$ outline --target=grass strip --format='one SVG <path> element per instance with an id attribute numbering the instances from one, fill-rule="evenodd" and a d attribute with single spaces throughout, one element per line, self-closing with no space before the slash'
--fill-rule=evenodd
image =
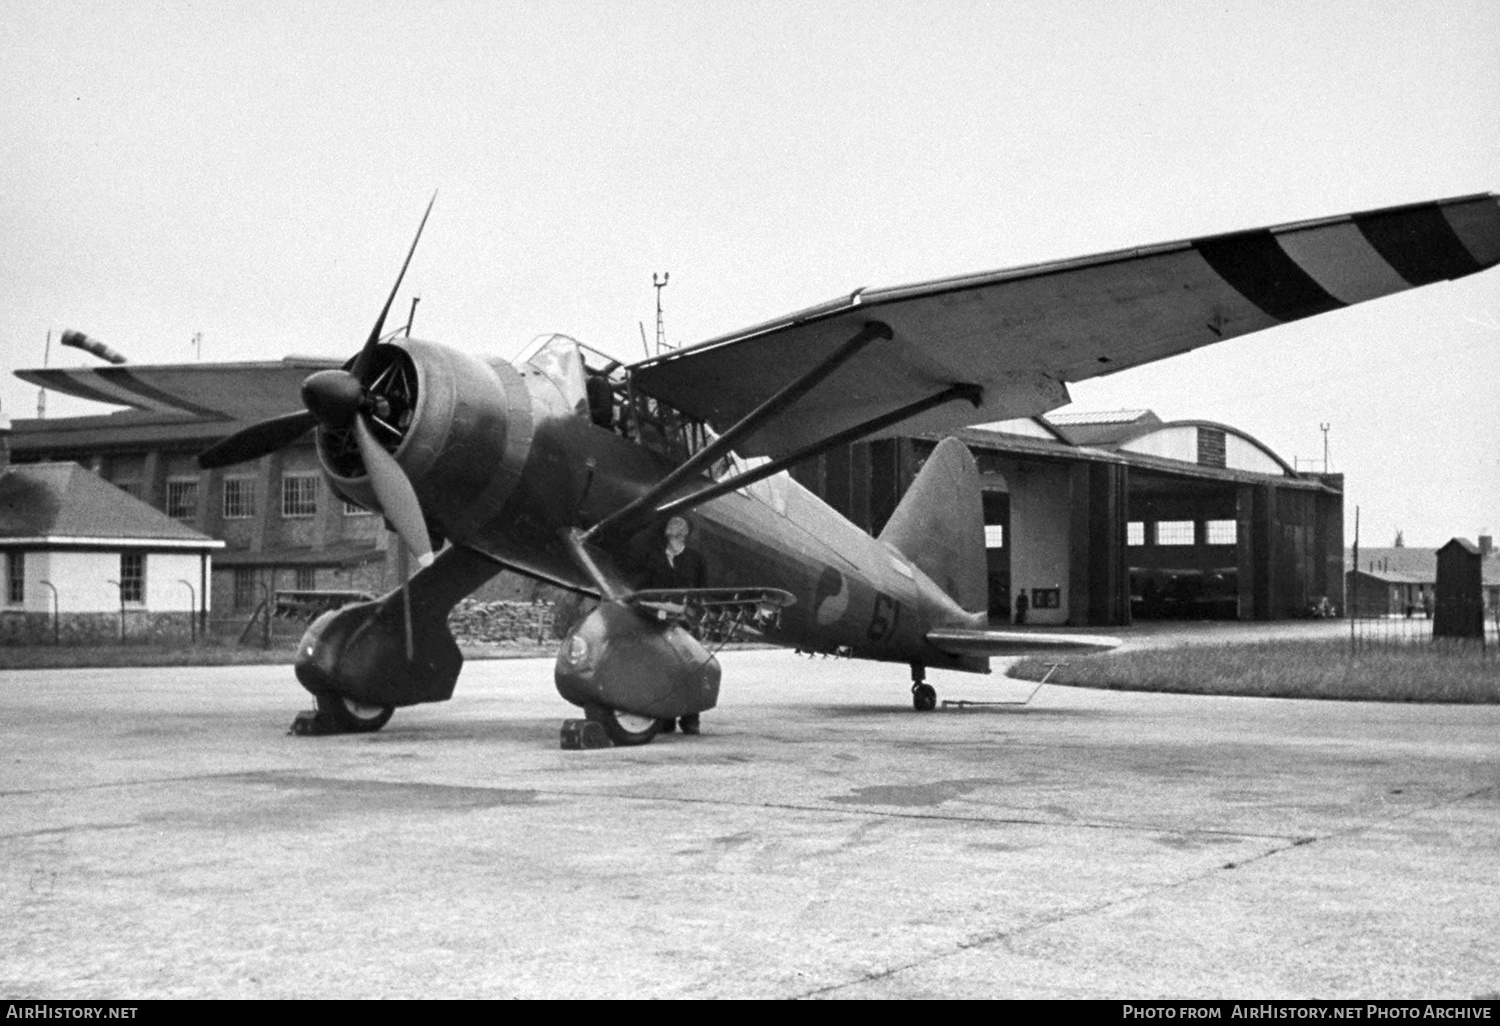
<path id="1" fill-rule="evenodd" d="M 1493 645 L 1483 649 L 1472 643 L 1432 643 L 1361 648 L 1352 654 L 1348 639 L 1255 642 L 1209 646 L 1200 644 L 1122 651 L 1070 658 L 1053 673 L 1049 683 L 1088 688 L 1192 694 L 1362 701 L 1485 704 L 1500 702 L 1500 655 Z M 1057 657 L 1030 657 L 1013 664 L 1007 675 L 1024 680 L 1041 680 Z"/>

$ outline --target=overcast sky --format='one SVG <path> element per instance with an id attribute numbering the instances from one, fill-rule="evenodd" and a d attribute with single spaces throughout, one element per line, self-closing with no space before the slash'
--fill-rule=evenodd
<path id="1" fill-rule="evenodd" d="M 1238 3 L 1003 2 L 647 2 L 421 3 L 2 2 L 0 17 L 0 399 L 11 417 L 35 416 L 37 392 L 10 372 L 42 364 L 48 330 L 83 329 L 142 363 L 191 361 L 197 332 L 207 361 L 350 353 L 368 332 L 432 190 L 439 199 L 396 311 L 421 293 L 415 335 L 509 357 L 539 332 L 560 331 L 628 359 L 641 354 L 640 321 L 653 333 L 652 273 L 671 272 L 663 297 L 668 341 L 687 344 L 852 291 L 1387 205 L 1500 189 L 1500 5 L 1491 0 Z M 1364 544 L 1436 544 L 1500 525 L 1500 269 L 1253 335 L 1073 388 L 1075 410 L 1150 407 L 1162 417 L 1220 420 L 1259 438 L 1287 459 L 1321 457 L 1327 423 L 1332 470 L 1347 474 L 1348 540 L 1358 504 Z M 50 417 L 104 409 L 54 394 Z M 53 366 L 89 360 L 53 344 Z"/>

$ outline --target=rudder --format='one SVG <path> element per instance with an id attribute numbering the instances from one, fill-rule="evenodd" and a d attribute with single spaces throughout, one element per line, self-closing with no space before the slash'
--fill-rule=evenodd
<path id="1" fill-rule="evenodd" d="M 988 608 L 988 580 L 981 495 L 976 464 L 966 446 L 955 438 L 946 438 L 935 447 L 878 538 L 894 547 L 936 583 L 965 611 L 982 612 Z"/>

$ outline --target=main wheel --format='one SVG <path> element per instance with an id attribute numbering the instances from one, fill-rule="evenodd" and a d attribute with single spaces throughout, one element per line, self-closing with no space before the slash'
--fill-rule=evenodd
<path id="1" fill-rule="evenodd" d="M 608 737 L 616 746 L 635 746 L 650 743 L 661 729 L 661 722 L 655 718 L 633 714 L 598 706 L 589 706 L 584 709 L 586 718 L 602 725 Z"/>
<path id="2" fill-rule="evenodd" d="M 394 711 L 394 706 L 365 704 L 346 697 L 329 693 L 320 693 L 315 697 L 319 712 L 330 720 L 342 731 L 356 733 L 374 732 L 380 730 L 390 719 Z"/>
<path id="3" fill-rule="evenodd" d="M 913 684 L 912 690 L 913 708 L 919 712 L 932 711 L 936 706 L 937 698 L 935 690 L 931 685 L 924 683 Z"/>

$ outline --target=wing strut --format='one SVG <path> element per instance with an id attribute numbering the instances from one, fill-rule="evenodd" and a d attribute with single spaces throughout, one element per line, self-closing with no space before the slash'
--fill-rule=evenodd
<path id="1" fill-rule="evenodd" d="M 954 400 L 966 400 L 976 407 L 982 403 L 982 387 L 972 383 L 958 383 L 930 396 L 849 428 L 788 455 L 659 506 L 653 511 L 660 516 L 668 516 L 711 500 L 730 491 L 739 489 L 780 472 L 795 464 L 921 413 L 927 410 Z"/>
<path id="2" fill-rule="evenodd" d="M 859 331 L 822 362 L 785 386 L 745 416 L 714 441 L 696 453 L 640 496 L 597 523 L 584 534 L 585 541 L 598 537 L 656 502 L 683 481 L 707 468 L 730 451 L 734 445 L 815 387 L 872 341 L 893 339 L 893 330 L 880 321 L 866 321 Z"/>

